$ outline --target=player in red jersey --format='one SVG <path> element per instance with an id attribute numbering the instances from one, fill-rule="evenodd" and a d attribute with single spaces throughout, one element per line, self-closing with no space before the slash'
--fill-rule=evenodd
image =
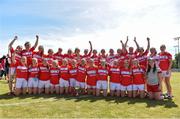
<path id="1" fill-rule="evenodd" d="M 63 59 L 62 62 L 62 66 L 60 68 L 60 77 L 59 81 L 60 87 L 60 94 L 63 94 L 65 91 L 65 94 L 68 94 L 69 82 L 69 71 L 68 60 L 67 59 Z"/>
<path id="2" fill-rule="evenodd" d="M 40 94 L 45 91 L 45 94 L 49 94 L 50 82 L 50 68 L 48 64 L 47 60 L 43 59 L 42 62 L 42 64 L 39 64 L 39 82 L 38 86 L 39 90 L 38 93 Z"/>
<path id="3" fill-rule="evenodd" d="M 112 66 L 113 64 L 114 59 L 115 61 L 116 55 L 114 54 L 114 50 L 112 49 L 111 49 L 110 48 L 109 53 L 107 57 L 107 61 L 108 65 Z"/>
<path id="4" fill-rule="evenodd" d="M 73 59 L 75 59 L 78 63 L 79 64 L 82 58 L 82 55 L 80 53 L 80 49 L 79 48 L 75 48 L 74 54 L 73 55 Z"/>
<path id="5" fill-rule="evenodd" d="M 124 66 L 125 67 L 121 68 L 121 80 L 122 78 L 121 83 L 121 97 L 125 97 L 126 91 L 128 96 L 128 97 L 132 97 L 132 82 L 133 84 L 132 70 L 131 69 L 129 60 L 125 60 L 124 62 Z"/>
<path id="6" fill-rule="evenodd" d="M 76 91 L 78 96 L 80 94 L 78 93 L 83 94 L 85 93 L 85 80 L 87 75 L 86 74 L 86 61 L 83 57 L 83 59 L 81 59 L 81 61 L 77 68 L 77 73 L 76 88 L 77 90 Z"/>
<path id="7" fill-rule="evenodd" d="M 102 60 L 106 60 L 107 59 L 107 55 L 105 49 L 101 49 L 101 52 L 99 54 L 99 61 Z"/>
<path id="8" fill-rule="evenodd" d="M 68 65 L 71 65 L 71 60 L 74 59 L 73 53 L 72 49 L 68 49 L 67 54 L 64 54 L 64 58 L 66 58 L 68 62 Z"/>
<path id="9" fill-rule="evenodd" d="M 53 56 L 54 52 L 53 49 L 48 49 L 48 54 L 43 56 L 43 60 L 44 59 L 48 61 L 48 65 L 49 63 L 51 65 L 53 60 Z"/>
<path id="10" fill-rule="evenodd" d="M 14 50 L 12 46 L 13 46 L 14 43 L 18 38 L 16 35 L 13 40 L 10 42 L 9 47 L 9 51 L 10 61 L 9 76 L 9 82 L 8 83 L 10 92 L 8 93 L 11 94 L 13 93 L 13 81 L 15 78 L 15 73 L 16 67 L 12 60 L 12 56 L 13 54 L 15 59 L 13 59 L 17 61 L 15 62 L 20 62 L 21 56 L 22 46 L 18 45 L 15 50 Z"/>
<path id="11" fill-rule="evenodd" d="M 24 48 L 26 49 L 22 50 L 22 56 L 28 57 L 27 58 L 27 62 L 28 66 L 30 66 L 32 62 L 31 59 L 32 61 L 33 52 L 37 46 L 38 45 L 39 37 L 40 36 L 36 35 L 36 41 L 33 47 L 32 48 L 30 42 L 26 42 L 24 46 L 26 47 Z"/>
<path id="12" fill-rule="evenodd" d="M 159 66 L 162 71 L 162 79 L 164 79 L 166 86 L 167 90 L 167 94 L 168 98 L 172 98 L 172 89 L 170 81 L 171 74 L 172 60 L 172 55 L 168 52 L 166 51 L 166 47 L 165 45 L 161 45 L 160 48 L 161 52 L 159 54 Z"/>
<path id="13" fill-rule="evenodd" d="M 34 51 L 33 54 L 33 58 L 37 58 L 38 62 L 38 64 L 41 64 L 42 63 L 42 59 L 44 55 L 44 48 L 41 44 L 40 46 L 39 44 L 38 51 Z"/>
<path id="14" fill-rule="evenodd" d="M 12 57 L 13 63 L 15 63 L 16 69 L 16 84 L 15 88 L 16 87 L 15 91 L 15 95 L 17 95 L 17 96 L 21 94 L 21 93 L 26 94 L 27 88 L 28 73 L 27 58 L 23 56 L 20 61 L 21 62 L 16 62 L 15 59 L 14 55 L 13 57 L 14 57 L 13 59 Z"/>
<path id="15" fill-rule="evenodd" d="M 38 79 L 39 75 L 39 73 L 38 60 L 36 58 L 32 58 L 32 65 L 30 67 L 28 72 L 29 72 L 28 78 L 29 76 L 28 81 L 28 93 L 30 94 L 34 93 L 32 94 L 37 94 L 38 90 L 39 77 Z"/>
<path id="16" fill-rule="evenodd" d="M 118 96 L 119 98 L 120 94 L 121 86 L 120 81 L 121 83 L 120 69 L 118 63 L 118 62 L 119 61 L 115 60 L 114 59 L 113 64 L 110 68 L 109 70 L 110 82 L 110 92 L 111 96 L 114 96 L 115 92 L 117 97 Z"/>
<path id="17" fill-rule="evenodd" d="M 89 64 L 86 70 L 87 74 L 87 81 L 86 82 L 87 86 L 87 90 L 88 94 L 92 94 L 91 93 L 95 96 L 96 88 L 97 74 L 97 66 L 95 64 L 93 59 L 90 59 L 89 62 Z"/>
<path id="18" fill-rule="evenodd" d="M 96 51 L 94 48 L 93 53 L 91 57 L 92 60 L 93 58 L 94 62 L 94 63 L 97 67 L 99 64 L 99 58 L 97 54 L 97 49 Z M 88 63 L 89 63 L 89 62 L 88 61 Z"/>
<path id="19" fill-rule="evenodd" d="M 69 73 L 70 77 L 69 79 L 70 83 L 69 91 L 73 96 L 75 93 L 75 89 L 77 77 L 77 61 L 73 59 L 71 63 L 71 65 L 69 69 Z"/>
<path id="20" fill-rule="evenodd" d="M 62 65 L 62 60 L 64 57 L 64 55 L 62 53 L 63 49 L 62 48 L 58 48 L 58 52 L 53 55 L 54 60 L 58 60 L 59 67 L 60 66 Z"/>
<path id="21" fill-rule="evenodd" d="M 137 59 L 134 59 L 133 62 L 132 70 L 133 78 L 133 96 L 134 98 L 137 97 L 137 96 L 139 92 L 140 98 L 144 98 L 145 96 L 145 75 L 146 71 L 145 66 L 144 68 L 141 64 L 140 66 L 139 63 Z"/>
<path id="22" fill-rule="evenodd" d="M 139 49 L 139 45 L 136 40 L 136 37 L 134 37 L 134 41 L 136 45 L 137 49 L 136 48 L 135 52 L 133 47 L 129 47 L 128 51 L 126 52 L 128 52 L 127 55 L 129 59 L 133 60 L 137 55 Z M 125 47 L 127 47 L 128 40 L 129 40 L 127 35 L 127 41 L 126 39 Z"/>
<path id="23" fill-rule="evenodd" d="M 150 46 L 150 38 L 147 38 L 148 43 L 147 48 L 144 53 L 144 50 L 141 46 L 139 49 L 139 54 L 135 57 L 139 62 L 140 65 L 143 65 L 147 70 L 147 59 L 148 57 L 147 56 L 149 52 Z"/>
<path id="24" fill-rule="evenodd" d="M 90 46 L 90 50 L 88 54 L 88 49 L 85 49 L 84 51 L 84 55 L 81 57 L 84 58 L 87 60 L 91 57 L 92 51 L 92 44 L 90 40 L 89 42 Z"/>
<path id="25" fill-rule="evenodd" d="M 108 67 L 107 67 L 105 59 L 104 59 L 100 61 L 100 66 L 98 68 L 97 72 L 97 76 L 96 91 L 96 96 L 99 96 L 100 95 L 100 91 L 102 88 L 103 92 L 103 96 L 105 96 L 106 98 L 107 94 L 108 80 L 108 76 L 109 72 Z"/>
<path id="26" fill-rule="evenodd" d="M 60 69 L 59 71 L 58 61 L 57 60 L 53 60 L 52 63 L 50 70 L 50 90 L 51 94 L 53 94 L 55 90 L 56 94 L 59 94 L 60 87 L 59 86 L 59 79 L 60 75 L 59 77 Z"/>

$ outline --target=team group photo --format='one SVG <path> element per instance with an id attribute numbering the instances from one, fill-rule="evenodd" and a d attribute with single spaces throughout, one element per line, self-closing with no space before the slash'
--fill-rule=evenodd
<path id="1" fill-rule="evenodd" d="M 130 1 L 116 0 L 83 1 L 79 0 L 75 1 L 70 0 L 66 1 L 61 0 L 43 1 L 37 1 L 31 0 L 26 2 L 21 0 L 9 1 L 0 1 L 0 12 L 0 21 L 0 55 L 0 118 L 180 118 L 179 105 L 179 96 L 180 90 L 179 85 L 180 71 L 179 30 L 177 18 L 172 16 L 178 8 L 175 7 L 179 2 L 175 0 L 174 2 L 167 0 L 160 2 L 154 0 L 150 3 L 144 0 L 137 0 L 137 3 L 131 3 Z"/>

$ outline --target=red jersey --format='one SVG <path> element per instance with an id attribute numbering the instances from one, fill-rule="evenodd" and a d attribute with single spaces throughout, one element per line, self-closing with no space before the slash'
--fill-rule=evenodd
<path id="1" fill-rule="evenodd" d="M 86 67 L 84 66 L 78 66 L 77 71 L 77 81 L 81 82 L 85 82 L 86 76 Z"/>
<path id="2" fill-rule="evenodd" d="M 58 61 L 59 66 L 63 65 L 62 64 L 62 60 L 64 57 L 64 55 L 57 53 L 56 52 L 53 56 L 54 59 Z"/>
<path id="3" fill-rule="evenodd" d="M 99 66 L 97 72 L 98 75 L 97 80 L 100 80 L 107 81 L 109 72 L 108 68 L 105 67 L 104 69 L 102 66 Z"/>
<path id="4" fill-rule="evenodd" d="M 43 81 L 46 81 L 50 79 L 50 71 L 48 66 L 44 66 L 43 64 L 39 66 L 39 79 Z"/>
<path id="5" fill-rule="evenodd" d="M 144 66 L 139 66 L 137 67 L 132 67 L 133 80 L 133 84 L 139 85 L 140 84 L 144 84 L 145 82 L 145 74 L 146 70 Z"/>
<path id="6" fill-rule="evenodd" d="M 42 57 L 46 60 L 48 60 L 46 61 L 50 64 L 52 64 L 53 58 L 53 56 L 49 55 L 45 55 Z"/>
<path id="7" fill-rule="evenodd" d="M 76 79 L 77 77 L 77 67 L 73 67 L 75 68 L 71 67 L 70 66 L 69 71 L 70 78 L 72 78 Z"/>
<path id="8" fill-rule="evenodd" d="M 28 66 L 32 64 L 32 61 L 33 51 L 36 49 L 33 47 L 28 50 L 22 50 L 22 56 L 25 56 L 27 58 L 27 62 Z"/>
<path id="9" fill-rule="evenodd" d="M 126 86 L 131 85 L 133 80 L 132 79 L 132 71 L 129 69 L 122 68 L 121 71 L 121 76 L 122 78 L 121 85 Z"/>
<path id="10" fill-rule="evenodd" d="M 126 55 L 121 55 L 118 60 L 120 68 L 123 68 L 124 66 L 124 62 L 125 60 L 129 60 L 128 56 Z"/>
<path id="11" fill-rule="evenodd" d="M 39 67 L 31 67 L 33 68 L 29 68 L 29 78 L 38 78 L 39 74 Z"/>
<path id="12" fill-rule="evenodd" d="M 36 58 L 38 61 L 38 63 L 42 63 L 42 58 L 43 54 L 38 52 L 33 52 L 33 58 Z"/>
<path id="13" fill-rule="evenodd" d="M 23 78 L 27 80 L 28 80 L 28 67 L 23 65 L 20 63 L 16 63 L 16 78 Z"/>
<path id="14" fill-rule="evenodd" d="M 60 69 L 60 78 L 64 79 L 65 80 L 69 80 L 69 70 L 68 66 L 61 66 Z"/>
<path id="15" fill-rule="evenodd" d="M 169 69 L 170 61 L 171 59 L 172 61 L 172 55 L 170 53 L 166 52 L 162 53 L 159 53 L 159 66 L 162 71 L 167 71 Z"/>
<path id="16" fill-rule="evenodd" d="M 107 60 L 107 55 L 104 55 L 100 54 L 99 56 L 99 60 Z"/>
<path id="17" fill-rule="evenodd" d="M 73 59 L 77 60 L 77 61 L 79 64 L 82 58 L 82 55 L 80 55 L 74 54 L 73 57 Z"/>
<path id="18" fill-rule="evenodd" d="M 89 67 L 89 69 L 88 67 L 86 73 L 87 71 L 87 84 L 91 86 L 96 86 L 97 76 L 97 68 L 93 67 Z"/>
<path id="19" fill-rule="evenodd" d="M 15 54 L 15 60 L 18 62 L 20 62 L 22 55 L 22 53 L 15 53 L 15 50 L 12 48 L 10 49 L 11 57 L 14 52 Z"/>
<path id="20" fill-rule="evenodd" d="M 90 57 L 94 60 L 94 63 L 97 67 L 99 64 L 99 57 L 97 55 L 94 55 Z"/>
<path id="21" fill-rule="evenodd" d="M 110 82 L 115 83 L 120 83 L 121 82 L 120 69 L 119 67 L 111 67 L 109 70 Z"/>
<path id="22" fill-rule="evenodd" d="M 136 56 L 136 58 L 139 62 L 139 64 L 145 66 L 143 67 L 147 68 L 147 60 L 148 56 L 146 55 L 148 55 L 148 51 L 146 50 L 141 56 L 140 54 Z"/>
<path id="23" fill-rule="evenodd" d="M 50 68 L 50 83 L 54 85 L 60 84 L 59 83 L 59 75 L 60 71 L 59 68 Z"/>

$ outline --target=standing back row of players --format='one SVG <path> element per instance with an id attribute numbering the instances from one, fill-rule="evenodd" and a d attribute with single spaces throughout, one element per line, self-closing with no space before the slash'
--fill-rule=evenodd
<path id="1" fill-rule="evenodd" d="M 149 51 L 150 45 L 150 40 L 151 39 L 147 38 L 148 44 L 147 48 L 144 52 L 144 49 L 140 47 L 139 46 L 135 38 L 134 40 L 137 46 L 137 51 L 136 49 L 135 53 L 133 47 L 129 47 L 129 53 L 126 49 L 128 38 L 125 44 L 121 41 L 122 45 L 122 49 L 118 49 L 116 56 L 114 53 L 113 49 L 110 49 L 109 55 L 106 55 L 105 51 L 103 48 L 98 56 L 96 50 L 93 50 L 93 52 L 91 56 L 92 49 L 92 45 L 89 41 L 91 50 L 88 54 L 88 50 L 83 51 L 85 52 L 84 56 L 80 55 L 80 49 L 76 48 L 74 53 L 72 53 L 72 50 L 68 50 L 68 53 L 63 55 L 62 53 L 62 49 L 60 47 L 57 53 L 53 54 L 52 48 L 48 50 L 48 55 L 44 55 L 44 53 L 43 46 L 39 46 L 38 51 L 34 53 L 34 50 L 36 47 L 38 43 L 38 36 L 36 36 L 37 38 L 35 45 L 31 48 L 29 42 L 25 43 L 25 51 L 24 49 L 23 51 L 21 46 L 17 46 L 16 50 L 14 51 L 12 47 L 13 44 L 17 38 L 16 36 L 13 41 L 9 45 L 11 53 L 16 55 L 15 56 L 16 61 L 19 61 L 21 56 L 23 56 L 27 57 L 27 62 L 29 67 L 31 64 L 31 60 L 32 58 L 36 58 L 38 59 L 38 63 L 41 64 L 43 60 L 49 61 L 47 62 L 51 65 L 53 60 L 58 60 L 58 63 L 61 67 L 62 63 L 62 59 L 66 58 L 69 63 L 70 66 L 71 64 L 72 59 L 75 59 L 77 62 L 77 64 L 80 64 L 82 58 L 88 61 L 89 61 L 89 58 L 92 58 L 94 62 L 98 67 L 100 60 L 105 60 L 111 67 L 115 59 L 120 65 L 122 68 L 125 60 L 129 60 L 131 65 L 132 62 L 131 62 L 134 58 L 138 60 L 139 64 L 144 66 L 146 70 L 147 68 L 147 61 L 148 57 L 147 56 Z M 161 54 L 160 52 L 158 57 L 155 47 L 150 49 L 151 54 L 148 56 L 160 62 L 157 63 L 159 66 L 163 71 L 163 77 L 165 77 L 165 82 L 167 86 L 168 93 L 171 97 L 171 88 L 169 78 L 170 80 L 170 74 L 171 62 L 172 56 L 168 53 L 165 51 L 165 47 L 163 44 L 161 47 Z M 13 72 L 10 73 L 13 74 Z M 13 65 L 12 68 L 13 70 Z"/>

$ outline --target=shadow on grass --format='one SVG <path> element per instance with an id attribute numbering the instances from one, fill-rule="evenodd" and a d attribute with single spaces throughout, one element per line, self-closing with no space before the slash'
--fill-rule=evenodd
<path id="1" fill-rule="evenodd" d="M 41 99 L 39 98 L 44 99 L 53 98 L 57 101 L 61 99 L 70 100 L 74 100 L 74 102 L 88 101 L 94 103 L 92 102 L 101 101 L 105 101 L 109 103 L 114 103 L 118 104 L 126 102 L 129 105 L 131 105 L 139 103 L 145 103 L 148 105 L 145 107 L 150 108 L 148 107 L 164 106 L 166 108 L 174 108 L 179 106 L 172 100 L 167 100 L 167 99 L 159 101 L 155 100 L 150 100 L 146 98 L 145 99 L 133 98 L 123 97 L 125 98 L 113 97 L 105 97 L 99 96 L 101 97 L 97 97 L 90 95 L 84 95 L 76 97 L 67 95 L 59 95 L 53 94 L 47 95 L 43 94 L 37 95 L 24 95 L 18 96 L 18 97 L 6 94 L 1 94 L 0 96 L 0 100 L 7 100 L 7 101 L 11 99 L 17 98 L 18 99 Z"/>

